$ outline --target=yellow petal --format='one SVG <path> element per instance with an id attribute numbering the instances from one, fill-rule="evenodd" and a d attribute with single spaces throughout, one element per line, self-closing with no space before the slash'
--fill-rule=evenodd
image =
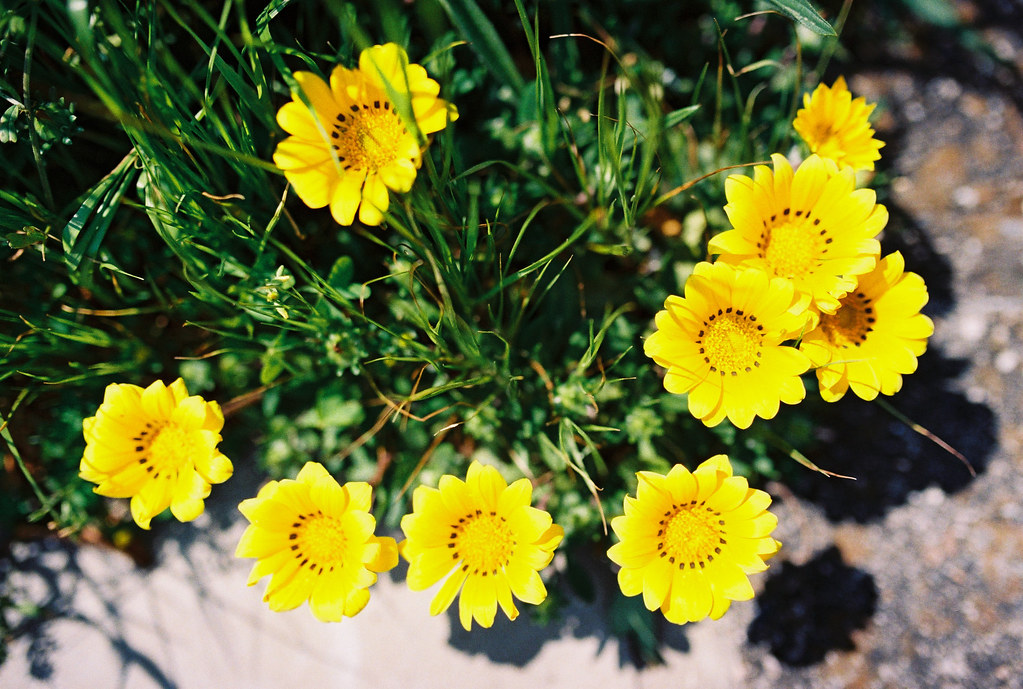
<path id="1" fill-rule="evenodd" d="M 629 597 L 637 595 L 643 592 L 643 570 L 624 567 L 618 571 L 617 579 L 621 590 L 624 595 Z"/>
<path id="2" fill-rule="evenodd" d="M 719 559 L 712 563 L 707 572 L 707 577 L 710 581 L 715 593 L 720 596 L 735 600 L 749 600 L 753 598 L 754 592 L 748 578 L 739 566 Z"/>
<path id="3" fill-rule="evenodd" d="M 372 498 L 372 488 L 368 483 L 362 482 L 349 482 L 344 485 L 344 489 L 348 496 L 349 505 L 351 509 L 368 512 L 371 508 Z"/>
<path id="4" fill-rule="evenodd" d="M 503 611 L 509 620 L 515 620 L 519 613 L 517 608 L 514 604 L 510 587 L 505 572 L 499 571 L 497 575 L 495 585 L 497 601 Z"/>
<path id="5" fill-rule="evenodd" d="M 173 485 L 170 507 L 175 518 L 183 522 L 194 520 L 204 511 L 204 498 L 208 496 L 210 491 L 209 485 L 195 471 L 182 471 L 176 481 L 172 481 Z"/>
<path id="6" fill-rule="evenodd" d="M 298 71 L 293 73 L 299 89 L 294 97 L 296 102 L 301 104 L 307 100 L 321 120 L 330 123 L 338 112 L 338 106 L 327 83 L 319 76 L 311 72 Z M 300 96 L 305 95 L 305 100 Z"/>
<path id="7" fill-rule="evenodd" d="M 471 620 L 475 619 L 482 627 L 487 628 L 491 627 L 495 618 L 497 609 L 497 597 L 495 585 L 495 578 L 491 576 L 469 576 L 466 581 L 461 593 L 459 604 L 459 614 L 462 625 L 467 631 L 471 629 Z"/>
<path id="8" fill-rule="evenodd" d="M 711 588 L 702 570 L 683 569 L 685 570 L 675 570 L 672 586 L 670 605 L 677 610 L 687 620 L 691 622 L 699 621 L 709 615 L 713 605 L 713 597 Z"/>
<path id="9" fill-rule="evenodd" d="M 546 597 L 547 591 L 538 573 L 513 559 L 506 567 L 506 574 L 513 594 L 521 601 L 535 605 L 541 603 Z"/>
<path id="10" fill-rule="evenodd" d="M 459 564 L 459 560 L 454 559 L 448 549 L 434 548 L 422 553 L 411 562 L 406 577 L 406 583 L 411 590 L 416 591 L 428 588 L 450 573 L 455 566 Z"/>
<path id="11" fill-rule="evenodd" d="M 309 598 L 310 609 L 316 618 L 325 622 L 340 622 L 345 615 L 345 609 L 350 596 L 350 592 L 344 581 L 344 576 L 336 572 L 327 572 L 318 576 Z M 365 599 L 368 603 L 368 589 L 360 589 L 366 593 Z"/>
<path id="12" fill-rule="evenodd" d="M 275 574 L 264 596 L 272 611 L 279 612 L 294 609 L 309 599 L 318 577 L 309 568 L 299 567 L 294 573 L 281 584 L 276 584 L 280 573 Z"/>
<path id="13" fill-rule="evenodd" d="M 310 208 L 321 208 L 331 203 L 335 195 L 340 179 L 337 167 L 333 160 L 329 160 L 320 164 L 305 168 L 293 170 L 285 170 L 285 176 L 300 199 Z"/>
<path id="14" fill-rule="evenodd" d="M 377 174 L 369 174 L 362 191 L 362 202 L 359 208 L 359 221 L 366 225 L 373 226 L 380 225 L 389 206 L 389 197 L 387 189 Z"/>
<path id="15" fill-rule="evenodd" d="M 288 548 L 289 541 L 280 534 L 268 531 L 250 524 L 243 533 L 235 550 L 235 556 L 260 559 L 282 551 Z"/>
<path id="16" fill-rule="evenodd" d="M 375 537 L 371 541 L 376 543 L 379 547 L 376 553 L 370 561 L 365 564 L 368 569 L 374 572 L 385 572 L 395 567 L 398 562 L 398 549 L 395 539 L 390 537 Z"/>
<path id="17" fill-rule="evenodd" d="M 354 591 L 350 594 L 345 604 L 344 611 L 344 616 L 352 617 L 362 611 L 368 603 L 370 598 L 369 589 L 363 588 Z"/>
<path id="18" fill-rule="evenodd" d="M 153 419 L 162 420 L 170 419 L 176 405 L 172 394 L 161 380 L 157 380 L 145 389 L 141 396 L 141 405 L 146 415 Z"/>
<path id="19" fill-rule="evenodd" d="M 436 615 L 444 611 L 449 607 L 465 581 L 467 576 L 467 569 L 460 568 L 447 578 L 442 586 L 431 602 L 429 613 L 432 615 Z"/>
<path id="20" fill-rule="evenodd" d="M 373 82 L 381 87 L 386 93 L 388 84 L 391 89 L 400 92 L 408 92 L 408 79 L 406 75 L 406 70 L 409 65 L 408 56 L 402 48 L 393 42 L 368 48 L 361 52 L 359 60 L 359 69 Z"/>
<path id="21" fill-rule="evenodd" d="M 497 510 L 499 514 L 505 515 L 511 513 L 517 508 L 530 505 L 532 494 L 532 485 L 529 479 L 522 478 L 515 481 L 511 484 L 501 493 L 497 503 Z"/>
<path id="22" fill-rule="evenodd" d="M 279 168 L 286 171 L 290 170 L 299 171 L 328 162 L 332 160 L 331 150 L 326 140 L 310 139 L 304 139 L 292 136 L 285 139 L 278 144 L 273 155 L 274 164 Z"/>
<path id="23" fill-rule="evenodd" d="M 674 568 L 668 563 L 666 558 L 659 558 L 643 570 L 643 596 L 644 604 L 648 610 L 655 610 L 661 607 L 668 595 L 671 588 Z"/>
<path id="24" fill-rule="evenodd" d="M 354 223 L 356 213 L 362 201 L 363 187 L 366 177 L 366 171 L 354 170 L 348 172 L 342 176 L 333 191 L 330 203 L 330 211 L 337 223 L 343 226 L 349 226 Z"/>
<path id="25" fill-rule="evenodd" d="M 233 475 L 233 464 L 228 458 L 219 452 L 214 452 L 207 455 L 200 455 L 195 458 L 195 463 L 196 469 L 205 481 L 212 484 L 219 484 L 224 482 Z"/>

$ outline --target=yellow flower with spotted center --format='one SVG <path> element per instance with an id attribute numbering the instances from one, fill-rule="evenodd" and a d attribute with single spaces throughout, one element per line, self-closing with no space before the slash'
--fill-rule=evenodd
<path id="1" fill-rule="evenodd" d="M 709 249 L 712 254 L 720 254 L 719 260 L 733 265 L 761 269 L 774 276 L 791 280 L 800 296 L 796 310 L 814 307 L 825 313 L 835 313 L 842 297 L 856 285 L 856 277 L 873 269 L 881 249 L 876 237 L 887 223 L 888 213 L 884 206 L 876 203 L 876 194 L 870 189 L 856 189 L 852 169 L 838 171 L 834 164 L 812 155 L 794 171 L 783 156 L 775 153 L 772 157 L 774 169 L 757 165 L 752 178 L 735 174 L 726 180 L 725 190 L 728 204 L 724 207 L 733 228 L 711 238 Z"/>
<path id="2" fill-rule="evenodd" d="M 918 357 L 926 350 L 927 339 L 934 333 L 933 321 L 919 312 L 928 300 L 926 285 L 918 274 L 904 272 L 904 259 L 898 251 L 880 260 L 874 271 L 861 277 L 855 290 L 841 300 L 840 309 L 833 315 L 823 315 L 817 328 L 806 334 L 799 348 L 808 355 L 816 371 L 822 397 L 827 401 L 837 401 L 850 389 L 863 400 L 874 400 L 878 394 L 892 395 L 902 388 L 902 376 L 916 371 Z"/>
<path id="3" fill-rule="evenodd" d="M 278 145 L 273 158 L 303 202 L 313 209 L 327 206 L 340 225 L 351 225 L 357 216 L 365 225 L 380 225 L 389 206 L 389 191 L 408 193 L 416 177 L 427 136 L 440 130 L 459 116 L 455 107 L 439 97 L 439 84 L 428 77 L 424 67 L 410 62 L 404 50 L 394 43 L 371 47 L 361 52 L 357 69 L 352 70 L 339 66 L 332 71 L 329 84 L 311 72 L 294 72 L 299 91 L 277 113 L 278 124 L 291 135 Z"/>
<path id="4" fill-rule="evenodd" d="M 341 485 L 318 463 L 306 462 L 295 480 L 270 481 L 256 496 L 240 503 L 239 509 L 250 522 L 236 548 L 236 556 L 257 558 L 248 580 L 250 587 L 267 575 L 272 575 L 263 597 L 273 611 L 291 610 L 308 601 L 311 611 L 321 621 L 336 622 L 359 613 L 370 600 L 369 587 L 377 581 L 377 573 L 389 570 L 397 564 L 397 546 L 394 538 L 374 536 L 376 521 L 370 513 L 372 490 L 368 483 L 352 482 Z"/>
<path id="5" fill-rule="evenodd" d="M 770 536 L 777 523 L 776 517 L 766 510 L 772 500 L 765 492 L 749 487 L 746 479 L 734 475 L 726 455 L 717 455 L 704 462 L 693 472 L 678 464 L 665 475 L 649 472 L 638 472 L 637 497 L 627 496 L 624 502 L 624 515 L 613 518 L 611 526 L 620 541 L 608 550 L 608 557 L 621 567 L 617 575 L 620 588 L 626 596 L 642 595 L 645 607 L 650 610 L 660 609 L 670 622 L 682 624 L 707 618 L 718 619 L 727 611 L 733 600 L 750 600 L 754 594 L 747 575 L 765 571 L 765 561 L 777 552 L 781 544 Z"/>
<path id="6" fill-rule="evenodd" d="M 447 609 L 459 593 L 459 620 L 468 631 L 474 620 L 483 627 L 491 627 L 499 605 L 509 619 L 514 620 L 519 615 L 512 596 L 526 603 L 539 604 L 548 594 L 538 572 L 550 563 L 554 551 L 563 538 L 563 528 L 553 524 L 549 514 L 531 506 L 532 485 L 528 479 L 522 478 L 508 485 L 494 467 L 472 462 L 464 482 L 451 475 L 442 476 L 438 489 L 421 485 L 413 492 L 413 512 L 403 517 L 401 526 L 407 538 L 398 546 L 410 565 L 406 581 L 412 590 L 424 590 L 446 579 L 430 605 L 430 614 L 435 615 Z"/>
<path id="7" fill-rule="evenodd" d="M 833 160 L 839 168 L 849 166 L 856 170 L 874 170 L 874 161 L 881 158 L 879 150 L 885 144 L 874 138 L 874 129 L 870 126 L 869 118 L 877 104 L 867 104 L 863 97 L 853 99 L 844 78 L 840 75 L 831 88 L 821 83 L 811 94 L 804 94 L 803 107 L 798 112 L 792 126 L 813 152 L 823 158 Z"/>
<path id="8" fill-rule="evenodd" d="M 685 286 L 685 297 L 669 296 L 662 311 L 655 318 L 656 331 L 644 343 L 644 353 L 667 370 L 663 384 L 669 392 L 688 395 L 689 412 L 709 426 L 715 426 L 727 417 L 738 428 L 747 428 L 756 416 L 773 418 L 782 402 L 795 405 L 805 397 L 805 390 L 799 376 L 809 368 L 809 359 L 794 347 L 783 345 L 784 341 L 798 338 L 807 326 L 808 313 L 792 313 L 796 296 L 791 282 L 769 276 L 762 270 L 738 269 L 726 264 L 702 262 L 697 265 Z"/>
<path id="9" fill-rule="evenodd" d="M 83 427 L 86 446 L 80 465 L 80 478 L 98 484 L 94 489 L 97 494 L 117 498 L 131 498 L 130 509 L 134 520 L 142 528 L 149 529 L 152 518 L 169 507 L 176 518 L 182 521 L 192 521 L 204 511 L 204 500 L 210 493 L 212 484 L 223 483 L 233 474 L 233 464 L 217 449 L 224 420 L 219 405 L 197 396 L 189 396 L 184 382 L 179 378 L 169 386 L 158 380 L 144 389 L 134 385 L 113 383 L 106 388 L 103 401 L 95 415 L 84 420 Z"/>

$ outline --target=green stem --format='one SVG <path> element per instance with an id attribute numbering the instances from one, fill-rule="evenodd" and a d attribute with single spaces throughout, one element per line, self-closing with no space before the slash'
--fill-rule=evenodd
<path id="1" fill-rule="evenodd" d="M 29 392 L 29 388 L 23 388 L 13 404 L 9 415 L 6 419 L 0 414 L 0 435 L 6 443 L 8 449 L 29 485 L 43 508 L 58 523 L 61 517 L 54 510 L 50 501 L 43 492 L 21 457 L 8 428 L 9 420 Z"/>
<path id="2" fill-rule="evenodd" d="M 827 44 L 822 52 L 815 70 L 815 74 L 818 79 L 823 75 L 824 71 L 838 46 L 841 34 L 850 12 L 853 0 L 844 0 L 838 16 L 833 26 L 836 34 Z"/>
<path id="3" fill-rule="evenodd" d="M 55 210 L 55 202 L 42 157 L 39 138 L 35 125 L 34 102 L 33 104 L 30 88 L 30 76 L 37 26 L 38 11 L 35 2 L 32 7 L 25 57 L 22 82 L 24 107 L 28 116 L 29 134 L 34 160 L 38 173 L 44 199 L 51 212 Z"/>

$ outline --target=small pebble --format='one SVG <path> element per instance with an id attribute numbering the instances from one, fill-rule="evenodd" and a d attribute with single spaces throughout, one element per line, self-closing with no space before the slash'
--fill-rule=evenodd
<path id="1" fill-rule="evenodd" d="M 997 354 L 994 361 L 995 368 L 1002 374 L 1009 374 L 1018 366 L 1020 359 L 1019 354 L 1013 350 L 1006 349 Z"/>
<path id="2" fill-rule="evenodd" d="M 952 196 L 953 201 L 960 207 L 964 209 L 974 209 L 979 205 L 980 199 L 980 194 L 973 186 L 961 186 L 954 190 Z"/>

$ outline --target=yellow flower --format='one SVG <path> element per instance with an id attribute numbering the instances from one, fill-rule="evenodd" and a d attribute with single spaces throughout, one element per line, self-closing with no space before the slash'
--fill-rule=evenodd
<path id="1" fill-rule="evenodd" d="M 389 204 L 389 190 L 402 193 L 410 190 L 419 168 L 426 135 L 436 132 L 458 118 L 457 108 L 438 97 L 439 86 L 419 64 L 410 64 L 403 48 L 391 43 L 362 50 L 357 70 L 336 66 L 330 77 L 330 84 L 311 72 L 294 72 L 300 91 L 277 112 L 277 123 L 291 135 L 278 145 L 273 158 L 303 202 L 313 209 L 328 206 L 335 220 L 342 225 L 351 225 L 357 215 L 365 225 L 380 225 Z"/>
<path id="2" fill-rule="evenodd" d="M 212 484 L 222 483 L 232 475 L 233 465 L 217 448 L 224 421 L 219 404 L 188 395 L 184 382 L 179 378 L 169 386 L 158 380 L 145 389 L 134 385 L 113 383 L 106 388 L 103 401 L 95 416 L 85 419 L 83 425 L 86 447 L 80 465 L 80 477 L 97 485 L 94 492 L 108 497 L 129 498 L 132 517 L 141 528 L 148 529 L 152 518 L 169 507 L 176 518 L 183 522 L 193 520 L 204 511 L 204 500 L 210 493 Z"/>
<path id="3" fill-rule="evenodd" d="M 871 271 L 881 250 L 876 237 L 888 221 L 887 209 L 876 202 L 876 194 L 870 189 L 856 189 L 853 171 L 847 168 L 839 172 L 834 164 L 812 155 L 794 171 L 783 156 L 776 154 L 772 157 L 774 171 L 762 165 L 755 168 L 753 178 L 736 174 L 727 178 L 725 187 L 728 203 L 724 208 L 734 228 L 711 238 L 709 252 L 720 254 L 720 260 L 736 265 L 759 268 L 774 276 L 792 280 L 801 298 L 797 307 L 814 306 L 824 313 L 834 313 L 842 297 L 856 285 L 856 276 Z"/>
<path id="4" fill-rule="evenodd" d="M 624 516 L 615 517 L 610 524 L 620 540 L 608 550 L 608 557 L 621 567 L 618 574 L 619 587 L 626 596 L 642 595 L 647 610 L 660 609 L 670 622 L 682 624 L 707 618 L 718 619 L 727 611 L 733 600 L 750 600 L 754 594 L 747 575 L 766 570 L 766 562 L 782 545 L 770 536 L 778 520 L 767 508 L 772 500 L 767 493 L 749 487 L 746 479 L 734 475 L 726 455 L 717 455 L 704 462 L 692 473 L 683 466 L 676 465 L 665 475 L 645 471 L 637 473 L 638 485 L 636 497 L 626 496 L 624 503 Z"/>
<path id="5" fill-rule="evenodd" d="M 839 400 L 850 387 L 854 394 L 865 400 L 873 400 L 879 394 L 892 395 L 902 387 L 902 375 L 911 373 L 917 369 L 917 357 L 925 352 L 927 339 L 934 331 L 932 320 L 919 312 L 928 299 L 926 285 L 918 274 L 904 272 L 904 259 L 898 251 L 881 260 L 875 270 L 861 277 L 857 288 L 841 300 L 841 306 L 834 315 L 823 315 L 817 328 L 806 335 L 800 346 L 816 368 L 822 398 L 829 402 Z"/>
<path id="6" fill-rule="evenodd" d="M 807 324 L 808 313 L 794 314 L 791 310 L 795 296 L 791 282 L 769 276 L 761 270 L 737 269 L 725 263 L 698 263 L 685 286 L 685 297 L 669 296 L 655 320 L 657 330 L 645 342 L 644 353 L 667 370 L 663 385 L 670 393 L 688 393 L 689 411 L 708 426 L 715 426 L 726 417 L 739 428 L 748 428 L 754 417 L 773 418 L 781 402 L 794 405 L 805 397 L 805 389 L 799 376 L 809 368 L 809 359 L 794 347 L 781 345 L 783 341 L 797 338 Z"/>
<path id="7" fill-rule="evenodd" d="M 527 603 L 538 604 L 546 598 L 547 592 L 538 572 L 550 563 L 555 549 L 563 538 L 563 528 L 553 524 L 550 514 L 531 506 L 532 485 L 528 479 L 522 478 L 508 485 L 494 467 L 472 462 L 464 482 L 450 474 L 441 477 L 438 490 L 427 486 L 418 486 L 413 495 L 413 512 L 403 517 L 401 526 L 407 538 L 398 546 L 410 565 L 406 581 L 413 591 L 423 590 L 447 577 L 431 604 L 430 613 L 435 616 L 448 608 L 460 590 L 459 619 L 464 629 L 469 630 L 474 619 L 484 628 L 493 625 L 498 604 L 511 621 L 519 615 L 511 596 Z"/>
<path id="8" fill-rule="evenodd" d="M 376 522 L 370 512 L 372 488 L 365 482 L 349 482 L 342 486 L 318 463 L 306 462 L 295 480 L 270 481 L 256 496 L 240 503 L 239 509 L 250 522 L 236 548 L 236 557 L 258 558 L 247 581 L 250 587 L 267 575 L 272 575 L 263 598 L 274 612 L 294 609 L 308 600 L 312 612 L 320 621 L 335 622 L 355 615 L 365 607 L 370 597 L 368 588 L 377 581 L 377 573 L 389 570 L 397 564 L 397 546 L 394 538 L 374 536 Z"/>
<path id="9" fill-rule="evenodd" d="M 814 154 L 834 161 L 840 167 L 850 166 L 855 170 L 874 170 L 874 161 L 880 159 L 879 149 L 885 144 L 873 137 L 875 130 L 870 126 L 869 117 L 877 104 L 867 104 L 863 97 L 853 99 L 844 79 L 840 76 L 831 88 L 821 83 L 812 94 L 804 94 L 803 107 L 797 113 L 793 126 Z"/>

